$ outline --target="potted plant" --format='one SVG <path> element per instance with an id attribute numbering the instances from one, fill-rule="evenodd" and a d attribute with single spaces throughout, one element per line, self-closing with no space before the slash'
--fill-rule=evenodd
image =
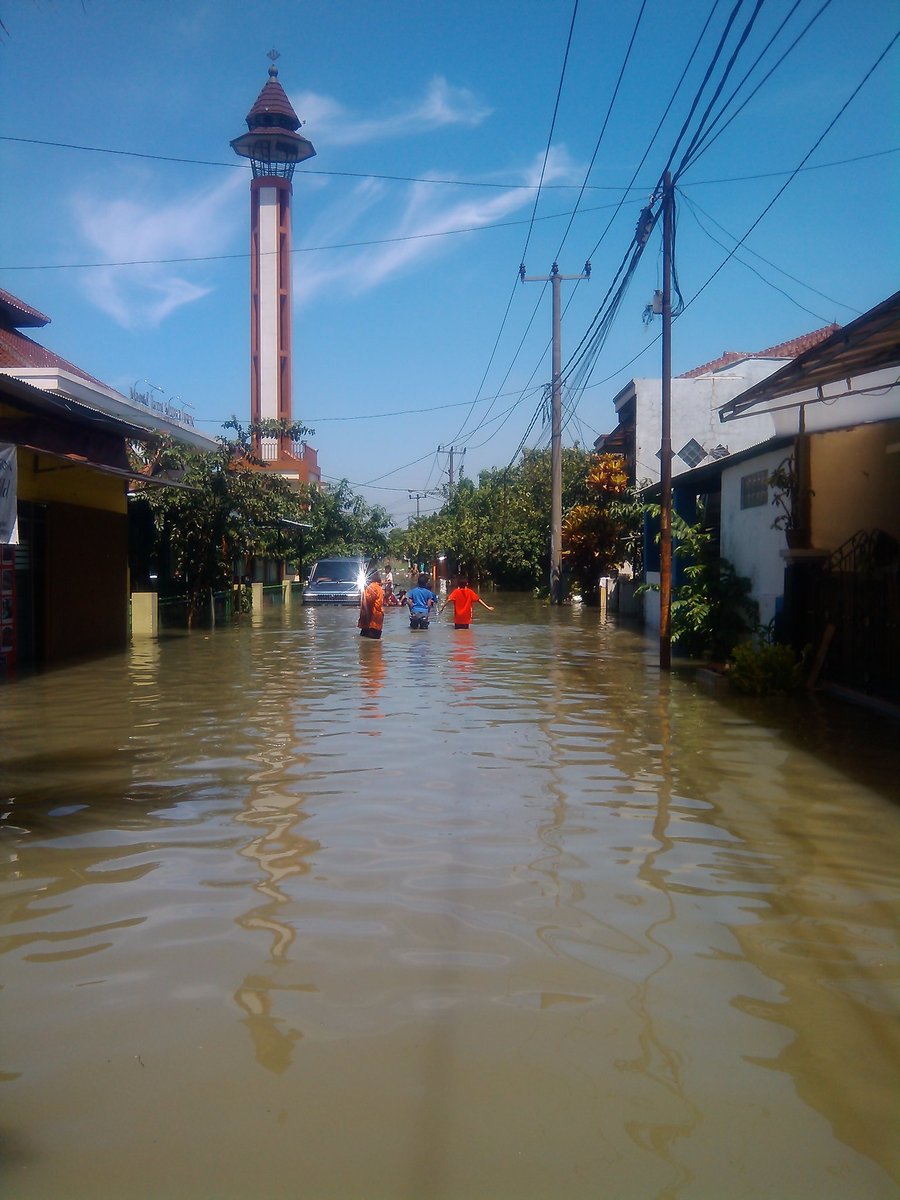
<path id="1" fill-rule="evenodd" d="M 801 547 L 808 541 L 809 531 L 806 526 L 801 499 L 801 489 L 793 453 L 781 461 L 768 478 L 768 485 L 773 489 L 772 504 L 778 511 L 771 527 L 783 530 L 789 548 Z"/>

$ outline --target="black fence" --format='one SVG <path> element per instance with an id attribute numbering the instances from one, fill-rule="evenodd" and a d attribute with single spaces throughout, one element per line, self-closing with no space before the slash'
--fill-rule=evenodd
<path id="1" fill-rule="evenodd" d="M 822 676 L 825 680 L 889 700 L 900 700 L 900 542 L 879 530 L 856 533 L 824 562 L 815 584 L 813 609 L 816 626 L 816 645 L 828 644 Z"/>

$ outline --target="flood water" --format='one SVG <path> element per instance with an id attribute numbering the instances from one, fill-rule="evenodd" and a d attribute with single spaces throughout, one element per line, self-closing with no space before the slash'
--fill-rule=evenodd
<path id="1" fill-rule="evenodd" d="M 357 638 L 354 611 L 272 607 L 240 626 L 138 643 L 126 654 L 19 680 L 0 689 L 0 984 L 0 1194 L 22 1200 L 460 1200 L 896 1198 L 900 1189 L 898 1118 L 898 725 L 822 699 L 764 702 L 736 698 L 685 670 L 660 678 L 653 643 L 577 608 L 550 611 L 529 598 L 503 596 L 465 632 L 444 620 L 411 634 L 403 610 L 388 611 L 382 643 Z"/>

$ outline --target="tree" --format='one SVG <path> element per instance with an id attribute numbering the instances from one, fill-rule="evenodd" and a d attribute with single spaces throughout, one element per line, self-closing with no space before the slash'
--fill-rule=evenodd
<path id="1" fill-rule="evenodd" d="M 437 514 L 414 521 L 402 542 L 410 559 L 428 562 L 446 554 L 451 571 L 510 590 L 546 589 L 549 575 L 551 482 L 549 450 L 527 450 L 518 464 L 482 472 L 477 483 L 462 479 Z M 620 456 L 597 456 L 576 446 L 562 451 L 563 508 L 565 515 L 563 533 L 564 564 L 584 594 L 595 593 L 600 574 L 620 558 L 622 527 L 610 504 L 626 483 Z"/>
<path id="2" fill-rule="evenodd" d="M 307 487 L 301 489 L 300 496 L 304 514 L 302 519 L 311 526 L 304 538 L 304 557 L 308 561 L 329 555 L 361 555 L 367 557 L 382 556 L 388 548 L 388 535 L 392 524 L 391 517 L 382 506 L 369 506 L 364 499 L 353 492 L 347 480 L 342 480 L 338 485 L 326 485 L 321 488 Z"/>
<path id="3" fill-rule="evenodd" d="M 616 454 L 590 455 L 584 483 L 589 499 L 569 507 L 563 522 L 563 541 L 564 561 L 583 598 L 594 600 L 597 595 L 600 577 L 622 564 L 623 536 L 624 532 L 619 509 L 614 505 L 628 489 L 628 479 L 623 456 Z"/>
<path id="4" fill-rule="evenodd" d="M 133 458 L 138 482 L 142 474 L 166 475 L 180 483 L 178 487 L 147 486 L 140 490 L 134 505 L 146 505 L 151 512 L 154 535 L 154 553 L 165 562 L 187 595 L 189 623 L 211 612 L 213 594 L 231 587 L 237 564 L 252 556 L 280 559 L 289 556 L 296 541 L 285 522 L 302 522 L 304 515 L 301 496 L 280 476 L 267 471 L 250 450 L 250 439 L 256 431 L 271 437 L 274 425 L 290 435 L 309 432 L 305 427 L 267 421 L 245 431 L 234 419 L 225 426 L 235 430 L 235 439 L 220 438 L 217 450 L 204 453 L 165 439 L 144 451 L 134 450 Z"/>

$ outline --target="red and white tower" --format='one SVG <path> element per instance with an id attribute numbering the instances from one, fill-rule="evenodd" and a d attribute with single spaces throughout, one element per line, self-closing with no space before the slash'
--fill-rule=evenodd
<path id="1" fill-rule="evenodd" d="M 251 183 L 251 423 L 274 420 L 292 423 L 292 341 L 291 218 L 292 177 L 296 164 L 316 155 L 312 143 L 297 132 L 301 124 L 280 82 L 274 63 L 278 53 L 272 50 L 268 80 L 246 118 L 248 131 L 229 143 L 237 154 L 250 159 L 253 177 Z M 274 469 L 305 480 L 308 472 L 302 468 L 304 456 L 288 437 L 258 439 L 257 448 L 261 458 Z"/>

